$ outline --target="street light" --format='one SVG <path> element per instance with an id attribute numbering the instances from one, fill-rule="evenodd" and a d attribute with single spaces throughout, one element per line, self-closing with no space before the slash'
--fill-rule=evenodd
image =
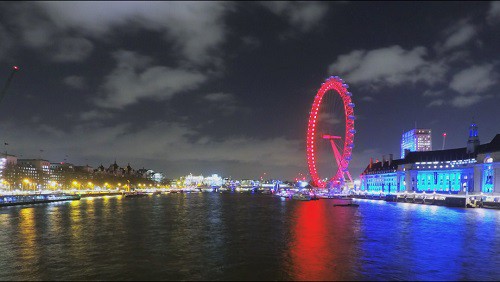
<path id="1" fill-rule="evenodd" d="M 93 191 L 94 190 L 94 186 L 92 182 L 89 181 L 87 184 L 90 189 L 91 187 Z"/>
<path id="2" fill-rule="evenodd" d="M 28 185 L 28 189 L 29 188 L 30 180 L 26 178 L 22 181 L 27 185 Z M 24 185 L 21 186 L 23 191 L 24 191 Z"/>

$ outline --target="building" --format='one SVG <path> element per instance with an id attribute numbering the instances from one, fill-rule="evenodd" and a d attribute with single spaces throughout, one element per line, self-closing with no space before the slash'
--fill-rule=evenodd
<path id="1" fill-rule="evenodd" d="M 408 151 L 412 152 L 419 151 L 417 152 L 424 151 L 431 151 L 432 147 L 431 130 L 429 129 L 414 129 L 407 132 L 403 133 L 401 141 L 401 158 L 404 158 Z"/>
<path id="2" fill-rule="evenodd" d="M 1 155 L 0 153 L 0 189 L 6 190 L 10 190 L 12 187 L 14 183 L 17 176 L 17 171 L 14 169 L 17 165 L 17 157 L 6 153 L 2 153 Z"/>
<path id="3" fill-rule="evenodd" d="M 64 162 L 57 162 L 55 163 L 50 163 L 50 180 L 52 185 L 50 185 L 50 186 L 54 185 L 58 187 L 63 187 L 61 186 L 67 187 L 71 181 L 73 177 L 75 169 L 75 167 L 73 164 Z M 50 187 L 53 188 L 55 187 Z"/>
<path id="4" fill-rule="evenodd" d="M 21 188 L 26 190 L 38 190 L 47 189 L 50 178 L 50 163 L 48 160 L 38 159 L 17 159 L 17 165 L 20 174 L 24 176 L 23 183 Z"/>
<path id="5" fill-rule="evenodd" d="M 500 134 L 496 135 L 490 143 L 480 145 L 476 125 L 472 124 L 469 133 L 469 137 L 466 147 L 446 150 L 408 152 L 404 158 L 393 160 L 391 156 L 387 161 L 384 157 L 381 162 L 370 163 L 361 175 L 360 191 L 383 193 L 414 192 L 418 193 L 427 192 L 458 194 L 470 193 L 474 194 L 483 193 L 500 195 Z"/>

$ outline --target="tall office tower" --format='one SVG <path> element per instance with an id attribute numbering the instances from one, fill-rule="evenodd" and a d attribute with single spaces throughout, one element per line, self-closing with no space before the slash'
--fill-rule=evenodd
<path id="1" fill-rule="evenodd" d="M 406 156 L 406 151 L 432 151 L 431 129 L 414 129 L 407 132 L 403 133 L 401 143 L 401 157 L 402 159 Z"/>

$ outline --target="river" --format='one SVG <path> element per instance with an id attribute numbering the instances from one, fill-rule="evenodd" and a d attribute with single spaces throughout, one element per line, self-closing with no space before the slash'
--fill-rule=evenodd
<path id="1" fill-rule="evenodd" d="M 331 200 L 306 201 L 286 200 L 269 195 L 234 193 L 198 193 L 194 194 L 173 194 L 134 198 L 111 196 L 99 198 L 86 198 L 76 201 L 0 208 L 0 280 L 375 280 L 379 281 L 394 280 L 484 280 L 497 281 L 500 277 L 500 210 L 454 208 L 404 203 L 390 203 L 382 201 L 356 200 L 360 207 L 334 207 Z"/>

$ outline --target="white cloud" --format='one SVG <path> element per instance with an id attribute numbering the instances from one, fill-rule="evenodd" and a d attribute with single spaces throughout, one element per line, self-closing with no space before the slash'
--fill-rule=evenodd
<path id="1" fill-rule="evenodd" d="M 285 17 L 292 26 L 304 32 L 310 31 L 313 28 L 325 17 L 328 7 L 326 3 L 314 1 L 265 1 L 260 3 L 272 12 L 277 15 Z"/>
<path id="2" fill-rule="evenodd" d="M 318 118 L 319 121 L 332 125 L 341 124 L 343 120 L 332 113 L 329 113 L 321 112 Z"/>
<path id="3" fill-rule="evenodd" d="M 461 71 L 453 76 L 452 80 L 449 85 L 451 89 L 453 89 L 461 94 L 474 94 L 481 93 L 485 91 L 493 85 L 496 84 L 496 78 L 499 76 L 494 72 L 492 64 L 486 64 L 482 65 L 477 65 Z"/>
<path id="4" fill-rule="evenodd" d="M 64 78 L 63 82 L 67 85 L 71 87 L 76 89 L 80 89 L 84 88 L 84 85 L 85 81 L 83 77 L 79 76 L 69 76 L 65 78 Z"/>
<path id="5" fill-rule="evenodd" d="M 80 114 L 80 119 L 83 121 L 87 121 L 103 119 L 108 119 L 114 116 L 110 113 L 102 110 L 89 110 L 91 111 L 84 112 Z"/>
<path id="6" fill-rule="evenodd" d="M 89 56 L 93 49 L 93 44 L 88 40 L 84 38 L 66 37 L 68 38 L 62 38 L 57 41 L 52 59 L 57 62 L 74 62 L 81 61 L 85 59 Z"/>
<path id="7" fill-rule="evenodd" d="M 488 21 L 492 24 L 494 24 L 500 21 L 500 2 L 498 1 L 492 1 L 490 5 L 490 9 L 489 9 L 487 17 Z"/>
<path id="8" fill-rule="evenodd" d="M 225 26 L 223 20 L 224 13 L 232 4 L 228 2 L 216 2 L 211 1 L 191 2 L 187 1 L 157 2 L 126 1 L 122 2 L 106 1 L 101 2 L 97 1 L 65 2 L 51 2 L 35 2 L 39 7 L 43 8 L 53 24 L 63 31 L 77 31 L 87 36 L 100 39 L 105 39 L 106 35 L 111 33 L 114 28 L 122 27 L 129 25 L 135 28 L 143 28 L 161 32 L 168 41 L 173 39 L 178 50 L 190 63 L 203 64 L 214 60 L 212 53 L 218 45 L 224 41 L 225 33 Z"/>
<path id="9" fill-rule="evenodd" d="M 411 50 L 406 50 L 395 44 L 394 46 L 367 51 L 368 50 L 355 50 L 348 54 L 338 56 L 337 60 L 329 66 L 329 74 L 340 75 L 349 83 L 371 84 L 393 86 L 409 82 L 424 82 L 431 85 L 442 80 L 446 70 L 446 66 L 441 63 L 436 63 L 425 59 L 427 52 L 426 47 L 416 47 Z"/>
<path id="10" fill-rule="evenodd" d="M 251 49 L 254 49 L 261 46 L 262 44 L 260 40 L 258 38 L 250 36 L 245 36 L 241 38 L 242 42 Z"/>
<path id="11" fill-rule="evenodd" d="M 0 61 L 1 61 L 5 58 L 8 53 L 8 50 L 14 45 L 14 41 L 11 37 L 9 33 L 7 32 L 6 28 L 1 25 L 0 26 L 0 42 L 2 42 L 0 45 Z"/>
<path id="12" fill-rule="evenodd" d="M 460 95 L 455 97 L 451 100 L 451 104 L 456 107 L 458 108 L 462 108 L 470 106 L 479 102 L 484 98 L 479 95 L 465 96 Z"/>
<path id="13" fill-rule="evenodd" d="M 207 94 L 204 98 L 207 100 L 215 102 L 233 101 L 234 100 L 234 96 L 230 94 L 226 93 L 210 93 L 212 94 Z"/>
<path id="14" fill-rule="evenodd" d="M 435 97 L 444 95 L 444 91 L 442 90 L 439 91 L 428 89 L 427 90 L 426 89 L 422 95 L 424 96 L 431 97 Z"/>
<path id="15" fill-rule="evenodd" d="M 431 102 L 427 105 L 427 107 L 440 106 L 444 105 L 445 103 L 446 102 L 442 99 L 439 99 L 435 100 Z"/>
<path id="16" fill-rule="evenodd" d="M 239 106 L 236 100 L 234 95 L 227 93 L 212 93 L 205 96 L 204 95 L 204 99 L 210 102 L 210 107 L 214 109 L 223 115 L 227 116 L 232 114 L 236 112 L 243 113 L 247 113 L 251 111 L 248 108 Z"/>
<path id="17" fill-rule="evenodd" d="M 436 49 L 440 52 L 442 52 L 450 50 L 463 45 L 470 41 L 477 35 L 477 31 L 475 26 L 470 23 L 468 19 L 464 19 L 454 24 L 444 32 L 446 36 L 444 43 L 437 45 Z"/>
<path id="18" fill-rule="evenodd" d="M 133 52 L 121 50 L 113 53 L 113 57 L 117 60 L 117 67 L 106 78 L 101 90 L 105 93 L 95 101 L 100 107 L 115 108 L 122 108 L 128 105 L 135 103 L 140 99 L 147 98 L 151 98 L 159 100 L 166 100 L 170 98 L 174 95 L 189 90 L 196 89 L 199 85 L 207 80 L 207 76 L 198 72 L 185 69 L 175 69 L 163 66 L 151 66 L 149 65 L 152 60 L 148 57 L 139 55 Z"/>

